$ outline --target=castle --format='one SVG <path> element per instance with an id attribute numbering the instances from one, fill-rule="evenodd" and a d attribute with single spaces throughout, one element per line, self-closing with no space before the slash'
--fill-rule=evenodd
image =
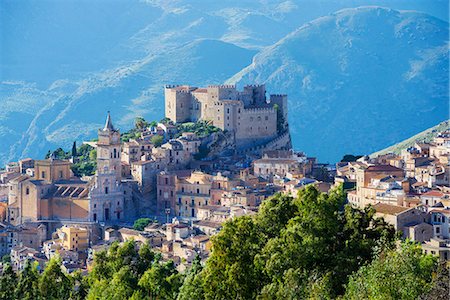
<path id="1" fill-rule="evenodd" d="M 237 148 L 244 148 L 266 143 L 274 139 L 281 134 L 288 133 L 287 112 L 287 95 L 270 95 L 270 99 L 266 99 L 265 85 L 245 85 L 242 91 L 238 91 L 235 85 L 211 85 L 206 88 L 199 88 L 185 85 L 177 86 L 165 86 L 165 116 L 176 123 L 193 122 L 200 120 L 210 121 L 215 126 L 232 134 Z"/>

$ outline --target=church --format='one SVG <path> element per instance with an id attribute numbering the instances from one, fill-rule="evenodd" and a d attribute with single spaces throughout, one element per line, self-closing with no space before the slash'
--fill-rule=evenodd
<path id="1" fill-rule="evenodd" d="M 71 162 L 67 160 L 59 160 L 52 157 L 48 159 L 35 161 L 34 176 L 22 175 L 9 182 L 8 207 L 8 220 L 10 224 L 15 225 L 26 223 L 42 223 L 46 225 L 49 233 L 65 224 L 76 224 L 81 226 L 108 225 L 134 221 L 137 210 L 133 201 L 133 181 L 123 181 L 121 177 L 121 150 L 120 131 L 114 128 L 110 114 L 108 113 L 105 126 L 98 130 L 98 141 L 95 145 L 97 149 L 97 173 L 86 181 L 74 176 L 71 170 Z"/>

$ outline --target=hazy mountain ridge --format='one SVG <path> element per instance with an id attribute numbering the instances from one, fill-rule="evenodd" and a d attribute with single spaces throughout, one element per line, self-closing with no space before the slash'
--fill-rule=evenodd
<path id="1" fill-rule="evenodd" d="M 253 82 L 266 83 L 269 89 L 289 94 L 289 111 L 295 147 L 330 161 L 336 161 L 344 153 L 370 153 L 384 145 L 390 145 L 448 118 L 448 23 L 419 12 L 404 12 L 378 7 L 363 7 L 354 9 L 345 9 L 306 24 L 256 55 L 253 63 L 227 81 L 241 85 Z"/>
<path id="2" fill-rule="evenodd" d="M 233 76 L 251 63 L 255 49 L 263 49 L 254 61 L 262 60 L 297 32 L 289 33 L 308 21 L 346 6 L 359 5 L 361 1 L 283 1 L 262 1 L 216 2 L 206 5 L 199 0 L 151 1 L 112 1 L 105 11 L 104 3 L 81 0 L 76 7 L 59 2 L 50 4 L 46 1 L 33 3 L 8 1 L 0 7 L 1 33 L 10 32 L 9 36 L 1 35 L 4 46 L 0 58 L 0 139 L 0 164 L 27 156 L 42 157 L 51 147 L 70 147 L 71 141 L 92 138 L 103 120 L 105 111 L 111 110 L 116 124 L 124 129 L 131 127 L 134 117 L 141 115 L 149 119 L 160 119 L 163 115 L 163 85 L 168 83 L 200 85 L 220 83 Z M 290 87 L 298 84 L 297 79 L 283 76 L 288 72 L 301 74 L 309 70 L 307 65 L 300 64 L 288 53 L 282 53 L 283 64 L 266 58 L 266 67 L 274 69 L 269 78 L 268 91 L 274 93 L 289 92 L 294 143 L 301 147 L 296 140 L 301 137 L 306 122 L 296 117 L 295 112 L 305 107 L 304 101 L 291 101 L 300 98 Z M 445 55 L 448 48 L 441 46 L 421 52 L 407 76 L 414 80 L 423 80 L 424 74 L 432 73 L 442 64 L 438 54 Z M 316 70 L 302 78 L 302 85 L 323 94 L 329 87 L 316 79 L 325 77 Z M 436 1 L 440 5 L 430 6 L 404 1 L 409 8 L 426 10 L 438 15 L 446 1 Z M 443 87 L 448 78 L 443 78 L 440 84 L 432 78 L 430 84 L 438 95 L 444 93 Z M 334 80 L 336 93 L 341 90 L 345 80 Z M 323 108 L 334 109 L 331 104 L 321 101 L 318 112 Z M 338 68 L 345 68 L 349 58 L 344 56 Z M 315 148 L 306 150 L 312 155 L 323 155 Z M 371 3 L 391 3 L 381 0 L 366 0 Z M 323 53 L 309 56 L 311 63 Z M 310 32 L 320 39 L 323 32 Z M 261 74 L 257 81 L 267 79 Z M 387 145 L 397 141 L 395 136 Z M 378 149 L 386 144 L 377 144 Z M 355 108 L 347 107 L 350 112 Z"/>
<path id="3" fill-rule="evenodd" d="M 450 130 L 450 119 L 441 123 L 415 135 L 407 139 L 396 144 L 371 154 L 370 157 L 374 157 L 385 154 L 390 153 L 400 154 L 402 150 L 406 149 L 410 147 L 413 147 L 416 142 L 431 142 L 435 136 L 436 137 L 438 133 L 448 130 Z"/>

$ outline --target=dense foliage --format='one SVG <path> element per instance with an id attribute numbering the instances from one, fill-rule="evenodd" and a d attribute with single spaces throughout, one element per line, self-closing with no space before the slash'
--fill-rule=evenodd
<path id="1" fill-rule="evenodd" d="M 146 226 L 152 222 L 153 221 L 149 218 L 140 218 L 134 221 L 133 228 L 136 230 L 143 231 Z"/>
<path id="2" fill-rule="evenodd" d="M 51 157 L 58 159 L 69 159 L 73 158 L 73 163 L 71 167 L 74 174 L 79 177 L 85 175 L 89 176 L 95 174 L 96 168 L 97 166 L 96 161 L 97 153 L 96 149 L 89 145 L 83 143 L 79 148 L 74 141 L 71 151 L 65 151 L 61 148 L 56 149 L 52 152 L 49 150 L 45 158 L 47 159 Z"/>
<path id="3" fill-rule="evenodd" d="M 191 268 L 182 274 L 177 271 L 172 261 L 165 262 L 146 244 L 137 247 L 136 242 L 115 243 L 106 251 L 96 253 L 92 270 L 84 278 L 78 273 L 67 275 L 61 272 L 59 259 L 52 260 L 42 274 L 38 273 L 35 265 L 30 264 L 17 276 L 7 264 L 3 271 L 3 275 L 0 279 L 0 299 L 176 299 L 180 300 L 195 299 L 395 299 L 442 299 L 434 295 L 448 295 L 448 269 L 442 268 L 436 272 L 436 258 L 422 253 L 419 245 L 408 241 L 402 243 L 397 247 L 396 234 L 393 228 L 381 219 L 374 218 L 374 211 L 371 207 L 361 210 L 345 205 L 345 195 L 342 189 L 336 189 L 327 194 L 321 194 L 313 187 L 307 187 L 295 198 L 279 194 L 265 201 L 256 215 L 235 218 L 225 223 L 221 232 L 212 238 L 213 250 L 205 265 L 201 266 L 199 258 L 195 258 Z"/>
<path id="4" fill-rule="evenodd" d="M 200 120 L 196 122 L 191 122 L 176 124 L 177 125 L 178 135 L 179 137 L 184 132 L 190 132 L 194 133 L 199 137 L 203 138 L 208 136 L 216 132 L 220 132 L 220 129 L 212 125 L 212 123 L 213 122 Z"/>

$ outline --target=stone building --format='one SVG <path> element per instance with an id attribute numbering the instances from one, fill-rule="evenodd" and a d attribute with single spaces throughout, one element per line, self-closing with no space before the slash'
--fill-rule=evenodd
<path id="1" fill-rule="evenodd" d="M 196 218 L 199 208 L 203 206 L 220 204 L 223 193 L 237 186 L 241 182 L 238 180 L 234 180 L 225 176 L 220 173 L 213 175 L 198 171 L 184 170 L 179 171 L 161 172 L 157 177 L 157 208 L 159 213 L 164 213 L 165 209 L 170 209 L 170 214 L 182 218 Z"/>
<path id="2" fill-rule="evenodd" d="M 238 91 L 234 85 L 213 85 L 206 88 L 200 88 L 188 86 L 165 86 L 165 116 L 176 123 L 201 120 L 210 121 L 214 126 L 232 133 L 237 147 L 244 148 L 266 143 L 276 138 L 278 134 L 287 131 L 287 95 L 270 95 L 270 99 L 266 99 L 265 85 L 253 85 L 245 86 L 242 91 Z M 285 147 L 290 148 L 290 144 Z"/>
<path id="3" fill-rule="evenodd" d="M 47 235 L 63 225 L 68 224 L 78 224 L 92 228 L 99 222 L 116 223 L 134 220 L 137 210 L 133 202 L 132 191 L 132 183 L 122 181 L 121 166 L 121 151 L 120 132 L 113 127 L 109 114 L 104 128 L 98 131 L 99 139 L 95 146 L 97 147 L 97 172 L 88 182 L 73 176 L 70 161 L 51 158 L 44 160 L 35 160 L 34 165 L 34 176 L 24 175 L 17 176 L 8 182 L 8 222 L 13 225 L 18 225 L 28 222 L 35 222 L 47 225 Z"/>

